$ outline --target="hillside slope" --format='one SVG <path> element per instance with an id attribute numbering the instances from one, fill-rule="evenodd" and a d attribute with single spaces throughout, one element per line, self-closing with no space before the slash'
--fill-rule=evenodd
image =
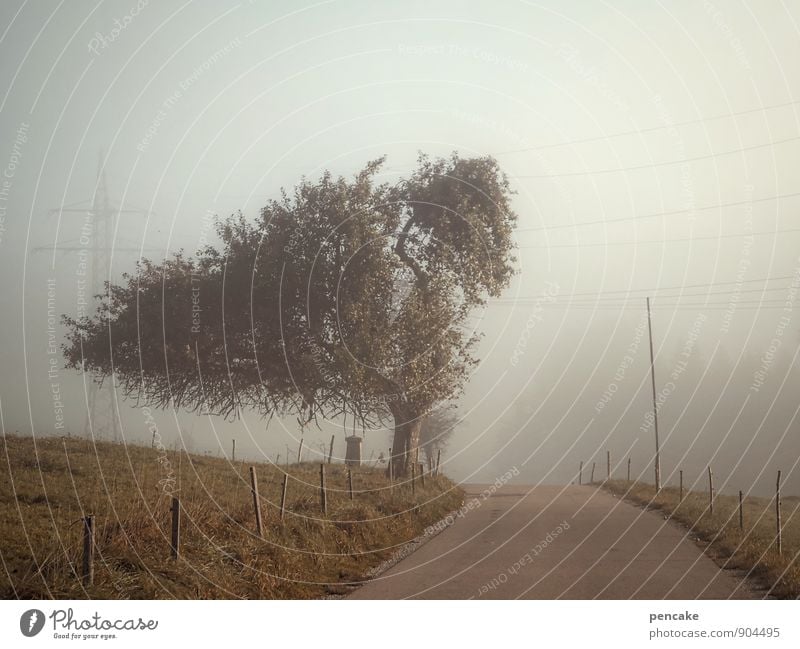
<path id="1" fill-rule="evenodd" d="M 287 512 L 282 523 L 279 514 L 281 487 L 286 468 L 256 463 L 264 528 L 263 538 L 257 538 L 248 464 L 186 453 L 72 438 L 3 437 L 0 469 L 0 594 L 5 598 L 310 598 L 348 591 L 345 583 L 357 583 L 370 570 L 391 556 L 395 550 L 461 504 L 463 493 L 445 478 L 426 476 L 426 485 L 391 485 L 382 470 L 362 467 L 353 471 L 354 499 L 349 499 L 346 468 L 340 464 L 326 465 L 328 514 L 321 514 L 318 463 L 288 466 Z M 81 581 L 83 515 L 96 516 L 95 584 L 85 589 Z M 181 499 L 181 559 L 170 558 L 172 492 Z"/>

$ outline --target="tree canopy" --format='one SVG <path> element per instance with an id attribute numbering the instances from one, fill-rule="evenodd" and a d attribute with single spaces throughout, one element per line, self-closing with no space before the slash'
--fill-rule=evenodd
<path id="1" fill-rule="evenodd" d="M 503 290 L 514 272 L 512 233 L 516 218 L 510 207 L 511 190 L 505 176 L 491 157 L 462 158 L 456 154 L 436 160 L 422 155 L 409 178 L 393 184 L 376 182 L 384 159 L 371 161 L 351 180 L 325 173 L 316 181 L 304 179 L 293 189 L 268 202 L 253 222 L 239 213 L 217 223 L 221 246 L 208 246 L 193 259 L 179 253 L 160 263 L 144 260 L 118 284 L 109 284 L 92 318 L 64 318 L 69 334 L 64 350 L 67 366 L 91 371 L 99 379 L 113 375 L 126 395 L 159 407 L 171 406 L 231 416 L 247 408 L 269 415 L 298 414 L 305 421 L 350 412 L 369 425 L 394 417 L 393 455 L 400 474 L 418 445 L 421 421 L 435 407 L 459 394 L 475 361 L 474 347 L 479 335 L 467 325 L 470 312 Z"/>

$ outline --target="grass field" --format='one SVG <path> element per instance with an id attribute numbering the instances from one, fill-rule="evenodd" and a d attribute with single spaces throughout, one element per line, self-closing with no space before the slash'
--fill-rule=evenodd
<path id="1" fill-rule="evenodd" d="M 280 491 L 285 469 L 266 464 L 256 465 L 264 522 L 263 540 L 255 535 L 255 516 L 247 463 L 137 446 L 128 446 L 77 439 L 4 436 L 0 473 L 0 596 L 10 598 L 312 598 L 345 592 L 347 583 L 356 583 L 397 549 L 461 504 L 464 494 L 447 479 L 427 477 L 424 489 L 418 479 L 414 495 L 408 483 L 391 488 L 382 470 L 363 467 L 354 470 L 354 500 L 348 497 L 345 466 L 338 464 L 327 465 L 328 515 L 320 513 L 319 464 L 303 464 L 290 466 L 285 522 L 279 518 Z M 95 515 L 96 534 L 95 585 L 85 589 L 81 582 L 82 515 Z M 181 559 L 170 558 L 171 486 L 182 501 Z"/>
<path id="2" fill-rule="evenodd" d="M 708 544 L 706 550 L 722 567 L 743 570 L 766 585 L 771 596 L 783 598 L 800 598 L 800 497 L 782 497 L 782 553 L 778 554 L 776 546 L 776 515 L 774 499 L 746 497 L 743 502 L 743 529 L 739 527 L 739 496 L 715 495 L 713 517 L 709 512 L 708 492 L 686 492 L 681 503 L 678 488 L 666 487 L 657 494 L 653 485 L 612 479 L 602 485 L 613 493 L 650 509 L 660 510 L 689 529 L 692 535 Z"/>

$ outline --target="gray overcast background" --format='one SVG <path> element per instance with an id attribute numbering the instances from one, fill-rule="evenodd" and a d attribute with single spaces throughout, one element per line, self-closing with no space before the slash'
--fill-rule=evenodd
<path id="1" fill-rule="evenodd" d="M 52 209 L 92 200 L 101 160 L 115 205 L 127 210 L 115 224 L 112 276 L 131 270 L 141 247 L 151 258 L 214 241 L 208 216 L 242 210 L 250 216 L 281 187 L 326 169 L 349 175 L 371 158 L 388 154 L 386 176 L 393 179 L 412 168 L 418 152 L 496 155 L 518 191 L 520 274 L 507 294 L 475 317 L 483 332 L 482 360 L 458 408 L 462 419 L 446 458 L 446 472 L 458 479 L 489 481 L 516 465 L 520 481 L 562 483 L 574 479 L 579 461 L 596 462 L 601 476 L 609 448 L 621 476 L 629 454 L 635 474 L 652 481 L 653 436 L 645 418 L 651 406 L 643 298 L 652 295 L 665 480 L 674 482 L 680 467 L 692 483 L 712 462 L 722 490 L 770 493 L 777 468 L 785 471 L 787 493 L 800 494 L 800 377 L 797 364 L 800 323 L 800 140 L 800 6 L 790 2 L 615 1 L 389 2 L 342 0 L 311 3 L 247 2 L 7 2 L 0 4 L 0 400 L 4 430 L 47 435 L 83 431 L 87 397 L 83 377 L 60 367 L 48 376 L 48 279 L 58 313 L 77 314 L 80 259 L 66 248 L 80 237 L 81 214 Z M 299 432 L 294 421 L 265 422 L 252 414 L 237 422 L 164 411 L 156 414 L 163 440 L 198 451 L 227 452 L 236 437 L 238 455 L 255 459 L 296 449 Z M 150 441 L 144 415 L 129 403 L 120 404 L 125 439 Z M 328 422 L 323 432 L 306 432 L 311 453 L 337 429 L 341 449 L 341 422 Z M 387 430 L 366 433 L 366 457 L 389 447 Z M 65 429 L 58 429 L 51 395 L 55 383 L 65 407 Z"/>

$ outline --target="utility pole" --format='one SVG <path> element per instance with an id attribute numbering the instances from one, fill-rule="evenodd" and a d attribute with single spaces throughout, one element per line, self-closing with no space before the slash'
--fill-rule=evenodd
<path id="1" fill-rule="evenodd" d="M 652 331 L 651 317 L 650 298 L 646 298 L 648 321 L 649 343 L 650 355 L 653 408 L 655 439 L 655 464 L 654 468 L 655 474 L 655 485 L 656 491 L 660 491 L 661 486 L 660 463 L 660 450 L 658 424 L 658 415 L 657 406 L 656 385 L 654 363 L 654 349 Z"/>

